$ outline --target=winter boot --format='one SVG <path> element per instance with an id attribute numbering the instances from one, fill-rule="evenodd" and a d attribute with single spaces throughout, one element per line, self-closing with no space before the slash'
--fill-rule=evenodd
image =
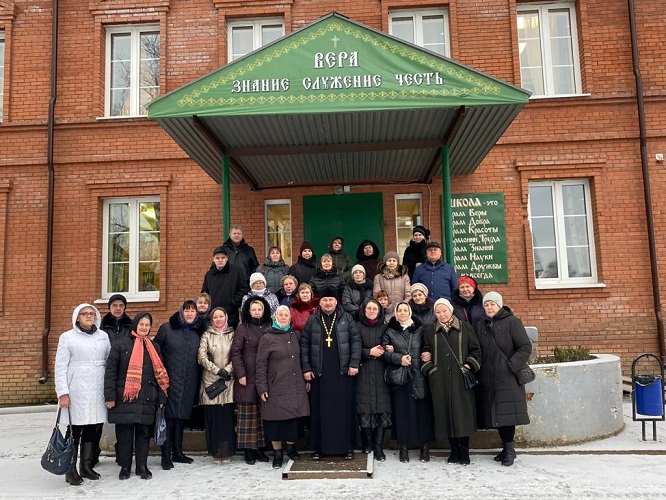
<path id="1" fill-rule="evenodd" d="M 426 443 L 421 446 L 420 455 L 420 461 L 423 462 L 428 462 L 430 461 L 430 457 L 429 444 Z"/>
<path id="2" fill-rule="evenodd" d="M 141 477 L 141 479 L 152 479 L 152 472 L 147 467 L 147 463 L 150 441 L 150 436 L 144 434 L 143 439 L 136 438 L 135 443 L 136 467 L 135 471 L 137 475 Z"/>
<path id="3" fill-rule="evenodd" d="M 386 459 L 383 449 L 384 429 L 381 427 L 375 427 L 372 431 L 372 441 L 373 447 L 374 459 L 380 462 L 384 462 Z"/>
<path id="4" fill-rule="evenodd" d="M 161 465 L 163 470 L 169 470 L 174 468 L 174 465 L 171 459 L 171 442 L 167 440 L 161 447 Z"/>
<path id="5" fill-rule="evenodd" d="M 498 454 L 494 456 L 494 460 L 498 462 L 501 462 L 504 458 L 505 453 L 505 449 L 503 448 Z"/>
<path id="6" fill-rule="evenodd" d="M 93 470 L 92 465 L 92 461 L 94 445 L 96 443 L 90 442 L 82 442 L 81 445 L 80 473 L 81 477 L 93 480 L 98 480 L 101 476 L 97 472 Z"/>
<path id="7" fill-rule="evenodd" d="M 255 450 L 247 448 L 244 453 L 244 459 L 246 464 L 249 465 L 255 465 L 256 463 L 256 454 Z"/>
<path id="8" fill-rule="evenodd" d="M 274 455 L 272 463 L 272 468 L 277 469 L 282 468 L 283 464 L 283 450 L 281 449 L 277 449 L 279 450 L 274 450 Z"/>
<path id="9" fill-rule="evenodd" d="M 470 465 L 469 446 L 469 437 L 458 438 L 459 444 L 459 459 L 458 463 L 464 465 Z"/>
<path id="10" fill-rule="evenodd" d="M 70 465 L 69 469 L 65 476 L 65 479 L 68 484 L 76 486 L 80 485 L 84 482 L 78 472 L 76 467 L 77 463 L 77 458 L 78 446 L 75 446 Z"/>
<path id="11" fill-rule="evenodd" d="M 409 452 L 408 448 L 406 444 L 400 444 L 399 456 L 400 462 L 407 463 L 409 462 Z"/>
<path id="12" fill-rule="evenodd" d="M 372 451 L 372 427 L 362 427 L 361 429 L 362 449 L 363 453 L 368 454 Z"/>
<path id="13" fill-rule="evenodd" d="M 512 466 L 516 457 L 515 446 L 515 442 L 505 442 L 504 445 L 504 456 L 501 462 L 502 466 Z"/>
<path id="14" fill-rule="evenodd" d="M 296 447 L 295 443 L 287 443 L 285 451 L 288 457 L 292 460 L 298 460 L 300 457 L 300 455 L 296 449 Z"/>
<path id="15" fill-rule="evenodd" d="M 450 453 L 447 462 L 451 464 L 455 464 L 459 463 L 460 459 L 460 442 L 458 438 L 449 437 L 448 439 L 450 444 Z"/>
<path id="16" fill-rule="evenodd" d="M 183 454 L 182 448 L 184 429 L 183 421 L 180 419 L 174 419 L 173 441 L 172 450 L 172 455 L 171 457 L 173 462 L 180 463 L 191 464 L 193 461 L 193 459 Z"/>
<path id="17" fill-rule="evenodd" d="M 266 463 L 270 461 L 269 457 L 266 454 L 263 449 L 259 448 L 256 450 L 254 450 L 256 456 L 255 457 L 258 462 L 262 462 Z"/>

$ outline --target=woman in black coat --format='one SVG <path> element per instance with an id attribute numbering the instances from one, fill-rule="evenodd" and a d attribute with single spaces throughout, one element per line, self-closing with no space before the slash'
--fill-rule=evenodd
<path id="1" fill-rule="evenodd" d="M 451 302 L 454 308 L 454 315 L 462 321 L 465 321 L 475 328 L 476 323 L 485 316 L 483 305 L 483 296 L 477 285 L 476 281 L 471 276 L 460 276 L 458 283 L 458 288 L 453 292 Z"/>
<path id="2" fill-rule="evenodd" d="M 163 407 L 167 399 L 166 395 L 169 384 L 169 378 L 161 358 L 159 346 L 148 338 L 152 324 L 152 316 L 146 312 L 140 312 L 135 316 L 130 328 L 130 335 L 118 339 L 112 346 L 107 362 L 105 374 L 105 399 L 108 410 L 108 421 L 115 424 L 117 443 L 117 460 L 121 468 L 118 479 L 124 480 L 130 478 L 133 447 L 136 458 L 136 474 L 143 479 L 150 479 L 153 475 L 147 467 L 148 452 L 157 406 Z"/>
<path id="3" fill-rule="evenodd" d="M 503 450 L 494 458 L 505 466 L 512 466 L 516 456 L 514 443 L 515 429 L 516 425 L 529 425 L 525 387 L 518 384 L 515 374 L 526 365 L 532 350 L 532 345 L 522 323 L 503 302 L 501 295 L 496 292 L 489 292 L 482 298 L 486 316 L 476 324 L 476 331 L 482 351 L 481 368 L 479 372 L 479 384 L 477 388 L 477 414 L 479 427 L 484 429 L 497 428 L 503 444 Z"/>
<path id="4" fill-rule="evenodd" d="M 426 246 L 431 232 L 422 225 L 418 225 L 413 228 L 413 239 L 411 240 L 409 245 L 405 250 L 402 261 L 403 265 L 408 268 L 408 274 L 411 282 L 413 278 L 416 267 L 426 261 Z"/>
<path id="5" fill-rule="evenodd" d="M 201 336 L 205 330 L 205 326 L 198 316 L 196 304 L 193 300 L 186 300 L 178 311 L 171 316 L 168 323 L 161 325 L 155 338 L 155 342 L 160 346 L 165 366 L 170 378 L 170 386 L 167 403 L 165 409 L 165 417 L 167 425 L 167 438 L 162 448 L 162 469 L 167 470 L 173 468 L 173 462 L 192 464 L 192 459 L 184 455 L 182 449 L 183 435 L 185 422 L 189 419 L 198 397 L 201 371 L 198 362 L 198 352 Z"/>
<path id="6" fill-rule="evenodd" d="M 348 280 L 343 291 L 342 300 L 343 309 L 350 314 L 351 314 L 355 321 L 359 321 L 359 315 L 360 309 L 364 301 L 372 297 L 372 293 L 373 285 L 372 281 L 366 278 L 366 273 L 365 269 L 362 265 L 358 264 L 352 267 L 352 278 Z"/>
<path id="7" fill-rule="evenodd" d="M 389 368 L 409 367 L 410 379 L 406 384 L 399 386 L 391 386 L 393 405 L 393 429 L 400 448 L 400 462 L 409 462 L 409 447 L 420 447 L 420 460 L 427 463 L 430 459 L 429 444 L 434 441 L 433 426 L 432 403 L 427 386 L 427 382 L 420 369 L 421 365 L 420 355 L 423 347 L 423 328 L 419 320 L 412 317 L 411 309 L 407 303 L 402 302 L 396 305 L 395 317 L 391 319 L 382 338 L 382 345 L 386 351 L 383 356 Z"/>
<path id="8" fill-rule="evenodd" d="M 245 302 L 241 314 L 243 322 L 236 329 L 231 349 L 231 359 L 234 375 L 234 399 L 237 411 L 237 447 L 245 449 L 245 462 L 249 465 L 253 465 L 258 461 L 268 463 L 269 459 L 263 450 L 264 444 L 264 433 L 260 408 L 260 402 L 256 387 L 256 359 L 259 342 L 263 335 L 271 328 L 271 315 L 269 303 L 262 297 L 254 297 Z"/>
<path id="9" fill-rule="evenodd" d="M 361 429 L 364 454 L 374 450 L 374 458 L 381 462 L 385 461 L 385 456 L 383 448 L 384 429 L 391 426 L 391 396 L 390 389 L 384 380 L 385 363 L 382 359 L 384 352 L 381 342 L 383 334 L 386 329 L 383 309 L 377 300 L 369 299 L 364 302 L 359 312 L 359 319 L 357 326 L 362 342 L 361 364 L 356 381 L 356 408 Z"/>
<path id="10" fill-rule="evenodd" d="M 417 318 L 423 327 L 433 324 L 436 320 L 434 313 L 434 302 L 428 295 L 429 292 L 427 287 L 421 283 L 416 283 L 411 286 L 411 298 L 408 303 L 412 311 L 413 317 Z"/>
<path id="11" fill-rule="evenodd" d="M 345 286 L 345 279 L 338 272 L 336 268 L 333 264 L 333 260 L 330 254 L 324 254 L 321 258 L 320 263 L 320 267 L 315 275 L 310 280 L 310 284 L 313 288 L 314 296 L 321 298 L 325 292 L 330 291 L 334 292 L 338 304 L 342 305 L 342 298 Z"/>
<path id="12" fill-rule="evenodd" d="M 309 283 L 311 278 L 316 274 L 317 268 L 316 257 L 314 253 L 313 247 L 308 241 L 304 241 L 301 246 L 297 262 L 289 268 L 288 274 L 294 276 L 297 280 L 298 284 Z"/>
<path id="13" fill-rule="evenodd" d="M 378 247 L 372 240 L 363 240 L 357 248 L 356 254 L 357 264 L 362 265 L 365 270 L 366 279 L 372 283 L 378 272 L 378 266 L 382 261 Z"/>

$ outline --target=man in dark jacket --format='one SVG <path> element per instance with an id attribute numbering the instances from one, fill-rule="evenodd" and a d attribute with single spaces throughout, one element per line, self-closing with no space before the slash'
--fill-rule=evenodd
<path id="1" fill-rule="evenodd" d="M 233 265 L 229 262 L 226 247 L 216 247 L 213 252 L 213 261 L 210 268 L 205 275 L 201 291 L 208 293 L 211 297 L 211 304 L 210 309 L 212 310 L 216 307 L 223 307 L 227 313 L 229 326 L 234 328 L 238 325 L 239 317 L 238 311 L 242 301 L 243 296 L 248 292 L 249 288 L 247 279 L 239 266 Z"/>
<path id="2" fill-rule="evenodd" d="M 442 260 L 442 248 L 438 242 L 429 242 L 426 247 L 427 260 L 421 265 L 417 267 L 413 277 L 412 284 L 421 283 L 425 285 L 429 292 L 429 297 L 434 301 L 440 298 L 444 298 L 450 301 L 454 292 L 458 286 L 458 278 L 452 265 Z"/>
<path id="3" fill-rule="evenodd" d="M 109 311 L 102 320 L 101 329 L 105 331 L 109 337 L 109 341 L 113 344 L 117 339 L 129 336 L 132 321 L 126 313 L 127 301 L 125 297 L 121 294 L 113 294 L 108 301 L 108 307 Z"/>
<path id="4" fill-rule="evenodd" d="M 259 264 L 254 248 L 246 243 L 243 237 L 243 232 L 241 226 L 235 225 L 230 229 L 229 238 L 224 242 L 223 246 L 226 250 L 226 254 L 230 264 L 237 266 L 243 271 L 246 282 L 252 273 L 258 268 Z"/>
<path id="5" fill-rule="evenodd" d="M 353 318 L 338 305 L 335 290 L 324 289 L 320 298 L 319 306 L 305 324 L 300 340 L 302 368 L 305 380 L 311 383 L 311 446 L 314 451 L 312 459 L 318 460 L 322 454 L 344 455 L 346 459 L 353 460 L 353 446 L 357 427 L 354 398 L 354 377 L 359 371 L 362 349 L 361 339 Z"/>

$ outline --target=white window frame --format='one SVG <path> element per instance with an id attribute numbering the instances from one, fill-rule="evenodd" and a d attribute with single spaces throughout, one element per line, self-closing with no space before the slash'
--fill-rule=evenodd
<path id="1" fill-rule="evenodd" d="M 397 250 L 400 256 L 404 255 L 404 250 L 408 247 L 401 248 L 399 245 L 400 241 L 399 232 L 400 224 L 398 220 L 398 202 L 401 200 L 418 200 L 420 208 L 420 218 L 423 219 L 423 204 L 422 197 L 421 193 L 409 193 L 405 194 L 396 194 L 394 197 L 395 230 L 396 238 L 396 244 Z M 410 231 L 413 229 L 414 225 L 413 223 L 410 227 Z M 417 222 L 417 224 L 423 224 L 422 220 Z M 409 246 L 409 243 L 406 245 Z"/>
<path id="2" fill-rule="evenodd" d="M 438 8 L 436 9 L 421 9 L 395 10 L 391 11 L 388 18 L 389 24 L 389 34 L 393 35 L 393 19 L 397 17 L 412 17 L 414 21 L 414 44 L 422 47 L 424 46 L 423 37 L 423 17 L 429 16 L 442 15 L 444 23 L 444 32 L 445 56 L 451 58 L 451 52 L 450 27 L 449 12 L 447 8 Z"/>
<path id="3" fill-rule="evenodd" d="M 140 76 L 141 52 L 140 35 L 147 32 L 159 32 L 159 24 L 138 24 L 140 25 L 106 26 L 106 47 L 105 70 L 105 118 L 112 118 L 144 117 L 148 114 L 140 114 Z M 112 48 L 111 37 L 116 34 L 128 34 L 131 36 L 130 77 L 130 113 L 127 115 L 111 115 L 111 52 Z M 160 54 L 162 51 L 161 44 L 160 46 Z M 160 33 L 160 44 L 162 38 Z"/>
<path id="4" fill-rule="evenodd" d="M 558 262 L 558 278 L 534 278 L 536 289 L 589 287 L 604 286 L 598 280 L 594 234 L 594 223 L 592 213 L 590 181 L 586 178 L 574 178 L 576 179 L 540 181 L 530 181 L 527 189 L 534 187 L 547 186 L 552 188 L 555 232 L 555 243 Z M 564 214 L 562 196 L 562 187 L 567 185 L 583 185 L 585 196 L 585 206 L 587 222 L 587 237 L 589 244 L 590 265 L 591 277 L 568 277 L 568 261 L 564 220 Z M 528 196 L 528 209 L 530 228 L 530 232 L 532 232 L 531 200 Z M 532 241 L 532 253 L 533 265 L 535 265 L 534 245 Z"/>
<path id="5" fill-rule="evenodd" d="M 285 33 L 285 27 L 284 18 L 277 18 L 267 18 L 247 19 L 227 21 L 227 46 L 228 50 L 227 59 L 229 63 L 235 60 L 233 57 L 233 28 L 244 27 L 251 27 L 253 31 L 253 46 L 252 51 L 255 51 L 263 46 L 261 36 L 262 27 L 265 25 L 270 25 L 279 24 L 282 28 L 282 37 Z M 238 59 L 245 56 L 245 54 L 235 59 Z"/>
<path id="6" fill-rule="evenodd" d="M 557 3 L 528 3 L 517 6 L 517 14 L 534 11 L 538 11 L 542 62 L 543 66 L 542 71 L 542 76 L 544 84 L 544 94 L 533 94 L 531 98 L 575 97 L 583 96 L 580 62 L 580 57 L 578 44 L 577 21 L 575 5 L 573 2 L 561 2 Z M 573 94 L 556 94 L 553 89 L 554 87 L 553 66 L 550 47 L 550 27 L 547 21 L 550 10 L 562 10 L 567 8 L 569 12 L 573 56 L 575 89 Z M 519 62 L 520 64 L 520 42 L 518 39 Z M 522 65 L 521 67 L 521 83 L 522 81 Z"/>
<path id="7" fill-rule="evenodd" d="M 122 293 L 130 301 L 158 301 L 160 295 L 160 291 L 139 291 L 139 284 L 139 204 L 147 202 L 160 202 L 160 196 L 147 196 L 143 197 L 103 198 L 103 234 L 102 257 L 102 299 L 107 299 L 115 293 Z M 130 250 L 129 263 L 129 286 L 127 292 L 108 292 L 108 273 L 109 263 L 108 259 L 109 241 L 108 233 L 109 223 L 109 205 L 114 204 L 121 204 L 127 202 L 130 206 L 130 241 L 129 246 Z M 163 281 L 163 271 L 160 258 L 160 285 Z M 162 236 L 162 227 L 160 223 L 160 241 Z"/>
<path id="8" fill-rule="evenodd" d="M 2 55 L 4 63 L 0 67 L 0 123 L 4 122 L 3 121 L 4 103 L 4 84 L 6 79 L 4 78 L 5 74 L 6 58 L 6 41 L 5 34 L 4 30 L 0 30 L 0 55 Z"/>
<path id="9" fill-rule="evenodd" d="M 265 251 L 264 256 L 268 256 L 268 250 L 272 244 L 270 244 L 268 221 L 268 214 L 269 206 L 274 205 L 289 205 L 289 213 L 290 229 L 288 233 L 288 238 L 290 245 L 291 255 L 288 257 L 292 260 L 290 264 L 286 258 L 285 262 L 290 265 L 295 263 L 295 258 L 298 258 L 294 256 L 293 237 L 293 227 L 292 210 L 291 199 L 272 199 L 270 200 L 265 200 Z M 260 258 L 260 264 L 264 264 L 264 260 Z M 281 247 L 281 249 L 284 259 L 284 248 Z M 286 232 L 281 234 L 287 234 Z"/>

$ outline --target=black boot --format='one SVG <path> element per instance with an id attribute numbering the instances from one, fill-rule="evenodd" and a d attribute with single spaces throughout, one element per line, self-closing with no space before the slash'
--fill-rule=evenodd
<path id="1" fill-rule="evenodd" d="M 423 462 L 428 462 L 430 461 L 430 457 L 429 444 L 426 443 L 421 446 L 420 455 L 420 461 Z"/>
<path id="2" fill-rule="evenodd" d="M 103 424 L 97 424 L 95 432 L 96 432 L 96 438 L 93 449 L 92 460 L 92 467 L 96 466 L 99 462 L 99 458 L 101 453 L 101 449 L 99 444 L 103 433 Z"/>
<path id="3" fill-rule="evenodd" d="M 384 429 L 381 427 L 375 427 L 372 431 L 372 440 L 374 457 L 376 461 L 383 462 L 387 459 L 384 453 L 383 448 Z"/>
<path id="4" fill-rule="evenodd" d="M 65 476 L 65 479 L 68 484 L 76 486 L 82 484 L 83 480 L 79 474 L 77 470 L 78 446 L 75 445 L 69 469 Z"/>
<path id="5" fill-rule="evenodd" d="M 500 462 L 504 459 L 505 451 L 503 448 L 498 454 L 494 456 L 494 460 L 498 462 Z"/>
<path id="6" fill-rule="evenodd" d="M 183 454 L 182 448 L 184 429 L 183 420 L 179 419 L 174 419 L 173 441 L 172 456 L 172 461 L 178 463 L 192 464 L 193 459 Z"/>
<path id="7" fill-rule="evenodd" d="M 119 480 L 126 480 L 130 478 L 131 474 L 131 468 L 129 467 L 121 467 L 119 474 Z"/>
<path id="8" fill-rule="evenodd" d="M 372 427 L 362 427 L 361 429 L 362 449 L 363 453 L 368 454 L 372 451 Z"/>
<path id="9" fill-rule="evenodd" d="M 504 445 L 504 456 L 502 459 L 501 464 L 504 466 L 512 466 L 516 457 L 515 446 L 515 442 L 505 442 Z"/>
<path id="10" fill-rule="evenodd" d="M 245 463 L 249 465 L 255 465 L 256 461 L 256 454 L 255 450 L 251 449 L 247 448 L 249 449 L 245 449 L 244 456 Z"/>
<path id="11" fill-rule="evenodd" d="M 140 476 L 141 478 L 142 479 L 147 480 L 152 478 L 152 474 L 150 470 L 148 469 L 146 465 L 137 465 L 136 470 L 136 475 Z"/>
<path id="12" fill-rule="evenodd" d="M 400 444 L 400 448 L 399 455 L 400 462 L 407 463 L 409 462 L 409 451 L 406 444 Z"/>
<path id="13" fill-rule="evenodd" d="M 463 437 L 459 439 L 459 464 L 466 465 L 470 465 L 469 446 L 469 437 Z"/>
<path id="14" fill-rule="evenodd" d="M 171 459 L 171 442 L 167 440 L 161 447 L 161 465 L 163 470 L 169 470 L 174 468 L 174 465 Z"/>
<path id="15" fill-rule="evenodd" d="M 295 443 L 291 443 L 291 444 L 287 443 L 285 451 L 288 457 L 292 460 L 298 460 L 300 457 L 300 455 L 296 449 Z"/>
<path id="16" fill-rule="evenodd" d="M 136 467 L 135 471 L 137 475 L 141 477 L 141 479 L 152 479 L 152 472 L 147 468 L 147 463 L 150 441 L 150 435 L 144 432 L 140 437 L 138 434 L 139 431 L 137 430 L 137 437 L 135 440 L 135 445 Z"/>
<path id="17" fill-rule="evenodd" d="M 266 463 L 270 461 L 269 457 L 267 456 L 263 450 L 264 449 L 258 448 L 260 449 L 255 450 L 255 459 L 259 462 L 261 462 Z"/>
<path id="18" fill-rule="evenodd" d="M 450 454 L 447 460 L 448 463 L 454 464 L 459 463 L 460 459 L 460 443 L 458 438 L 449 437 L 448 439 L 450 444 Z"/>
<path id="19" fill-rule="evenodd" d="M 283 464 L 283 450 L 281 449 L 277 449 L 279 450 L 274 450 L 274 455 L 272 464 L 272 468 L 277 469 L 282 468 Z"/>
<path id="20" fill-rule="evenodd" d="M 98 480 L 101 476 L 97 472 L 93 470 L 92 465 L 92 460 L 94 444 L 93 442 L 82 442 L 81 447 L 80 473 L 81 477 L 93 480 Z"/>

